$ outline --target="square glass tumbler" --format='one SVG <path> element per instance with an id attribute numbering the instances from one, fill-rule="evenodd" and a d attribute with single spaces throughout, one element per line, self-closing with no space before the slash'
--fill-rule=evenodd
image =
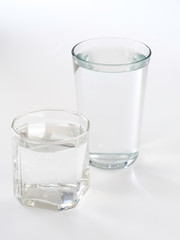
<path id="1" fill-rule="evenodd" d="M 88 189 L 89 185 L 89 163 L 88 144 L 89 122 L 84 116 L 76 112 L 65 110 L 41 110 L 22 115 L 15 118 L 12 124 L 13 136 L 12 135 L 13 153 L 14 193 L 17 199 L 24 205 L 58 210 L 58 211 L 75 207 L 81 198 Z"/>
<path id="2" fill-rule="evenodd" d="M 74 46 L 72 50 L 77 100 L 77 109 L 90 120 L 91 124 L 90 143 L 89 142 L 90 154 L 90 162 L 92 166 L 107 169 L 125 168 L 135 161 L 139 152 L 139 141 L 145 91 L 146 82 L 149 60 L 150 62 L 151 51 L 148 46 L 140 42 L 128 39 L 114 38 L 101 38 L 97 39 L 92 39 L 81 42 Z"/>

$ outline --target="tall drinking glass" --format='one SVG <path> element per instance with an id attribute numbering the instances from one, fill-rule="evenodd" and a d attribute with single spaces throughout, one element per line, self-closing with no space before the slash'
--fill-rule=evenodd
<path id="1" fill-rule="evenodd" d="M 128 39 L 112 38 L 100 38 L 98 39 L 93 39 L 81 42 L 74 46 L 72 50 L 76 88 L 78 110 L 86 116 L 91 121 L 90 144 L 90 162 L 92 166 L 107 169 L 125 168 L 131 164 L 137 159 L 139 151 L 139 141 L 146 82 L 148 66 L 150 60 L 151 52 L 150 48 L 146 45 L 140 42 Z"/>

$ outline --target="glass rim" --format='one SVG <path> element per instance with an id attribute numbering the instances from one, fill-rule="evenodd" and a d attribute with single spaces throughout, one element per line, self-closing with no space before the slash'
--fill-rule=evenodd
<path id="1" fill-rule="evenodd" d="M 43 144 L 55 145 L 58 144 L 66 143 L 73 140 L 77 140 L 82 138 L 83 137 L 89 132 L 90 122 L 85 116 L 78 112 L 73 110 L 65 109 L 39 109 L 41 110 L 30 111 L 23 114 L 19 115 L 13 119 L 11 126 L 11 128 L 13 132 L 18 138 L 23 140 L 26 142 L 28 142 L 36 144 L 38 143 Z M 69 113 L 73 115 L 75 115 L 82 118 L 83 119 L 87 122 L 87 126 L 82 134 L 79 135 L 74 137 L 71 137 L 65 140 L 58 140 L 52 141 L 44 140 L 46 141 L 38 140 L 31 140 L 26 138 L 28 137 L 21 136 L 17 130 L 16 131 L 14 124 L 15 126 L 16 121 L 17 121 L 22 118 L 30 114 L 34 114 L 39 113 L 42 112 L 64 112 Z"/>
<path id="2" fill-rule="evenodd" d="M 93 38 L 81 41 L 82 42 L 79 42 L 72 48 L 71 53 L 74 58 L 86 63 L 87 63 L 99 66 L 112 66 L 116 67 L 121 66 L 126 66 L 143 62 L 149 59 L 152 53 L 152 52 L 149 46 L 144 43 L 140 41 L 128 38 L 112 37 L 102 37 L 98 38 Z M 132 42 L 140 44 L 144 46 L 148 49 L 149 53 L 146 57 L 140 60 L 134 62 L 126 63 L 113 64 L 103 63 L 99 63 L 85 60 L 81 58 L 75 54 L 75 48 L 83 43 L 84 43 L 95 40 L 111 39 L 122 40 L 132 41 Z"/>

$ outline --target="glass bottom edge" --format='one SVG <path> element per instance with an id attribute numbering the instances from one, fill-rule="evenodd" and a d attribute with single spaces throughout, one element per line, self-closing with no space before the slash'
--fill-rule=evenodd
<path id="1" fill-rule="evenodd" d="M 31 207 L 40 208 L 50 210 L 61 211 L 71 209 L 76 207 L 79 201 L 79 200 L 75 202 L 71 202 L 67 204 L 54 204 L 50 202 L 47 202 L 36 199 L 31 199 L 17 198 L 20 203 L 24 206 Z"/>
<path id="2" fill-rule="evenodd" d="M 138 156 L 138 152 L 135 152 L 131 153 L 115 153 L 117 154 L 111 153 L 90 153 L 90 165 L 94 167 L 104 169 L 111 170 L 127 168 L 129 166 L 134 163 Z"/>

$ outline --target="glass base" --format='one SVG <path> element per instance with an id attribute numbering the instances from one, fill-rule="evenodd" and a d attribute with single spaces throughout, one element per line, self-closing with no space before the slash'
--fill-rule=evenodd
<path id="1" fill-rule="evenodd" d="M 84 181 L 79 188 L 70 185 L 70 186 L 65 185 L 60 187 L 59 186 L 41 185 L 33 184 L 35 185 L 26 185 L 21 189 L 23 194 L 20 196 L 16 196 L 19 201 L 22 205 L 24 205 L 32 207 L 43 208 L 51 210 L 55 210 L 60 211 L 70 209 L 76 207 L 81 198 L 86 192 L 88 189 L 88 182 Z"/>
<path id="2" fill-rule="evenodd" d="M 115 153 L 117 154 L 109 153 L 105 154 L 99 153 L 90 153 L 90 164 L 91 166 L 103 169 L 109 169 L 109 170 L 125 168 L 131 165 L 136 160 L 138 156 L 138 152 L 134 152 L 136 153 Z"/>

